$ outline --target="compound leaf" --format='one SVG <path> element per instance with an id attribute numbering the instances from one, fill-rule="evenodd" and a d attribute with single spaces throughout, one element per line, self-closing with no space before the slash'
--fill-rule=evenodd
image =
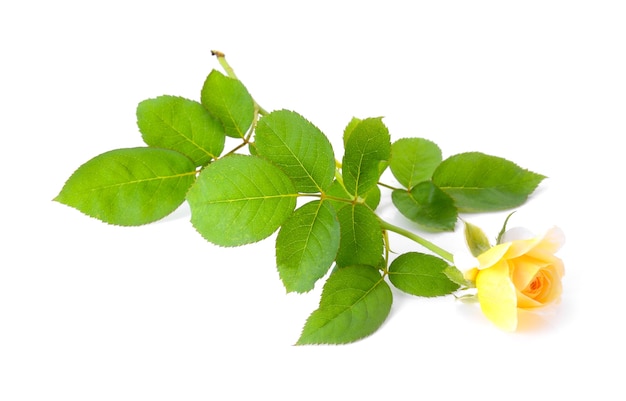
<path id="1" fill-rule="evenodd" d="M 307 319 L 297 345 L 314 344 L 341 344 L 353 342 L 372 334 L 381 326 L 389 314 L 393 300 L 391 290 L 377 269 L 370 266 L 350 266 L 335 270 L 324 285 L 319 306 Z"/>
<path id="2" fill-rule="evenodd" d="M 314 201 L 306 204 L 297 209 L 293 214 L 282 226 L 277 236 L 276 243 L 276 260 L 280 277 L 288 292 L 306 292 L 314 288 L 315 282 L 327 273 L 335 258 L 339 246 L 340 230 L 334 207 L 325 201 Z"/>
<path id="3" fill-rule="evenodd" d="M 136 111 L 137 123 L 145 143 L 150 146 L 175 150 L 189 157 L 198 166 L 204 165 L 220 155 L 224 148 L 225 136 L 223 125 L 209 113 L 202 104 L 188 99 L 172 96 L 161 96 L 154 99 L 145 100 L 139 103 Z"/>
<path id="4" fill-rule="evenodd" d="M 208 76 L 204 83 L 201 93 L 201 102 L 212 115 L 221 122 L 225 130 L 227 136 L 237 138 L 243 138 L 251 125 L 254 118 L 254 101 L 245 87 L 239 80 L 228 77 L 214 69 Z"/>
<path id="5" fill-rule="evenodd" d="M 394 286 L 407 293 L 418 296 L 429 297 L 441 296 L 449 294 L 457 290 L 460 286 L 449 279 L 446 270 L 449 266 L 444 260 L 434 256 L 415 252 L 409 252 L 399 256 L 389 265 L 389 279 Z"/>
<path id="6" fill-rule="evenodd" d="M 536 188 L 545 176 L 523 169 L 512 162 L 502 158 L 477 152 L 470 152 L 456 155 L 444 160 L 435 171 L 432 178 L 432 182 L 453 198 L 458 209 L 462 212 L 485 212 L 503 210 L 521 205 Z"/>
<path id="7" fill-rule="evenodd" d="M 327 137 L 315 126 L 299 114 L 286 110 L 278 110 L 260 118 L 255 131 L 255 143 L 258 154 L 270 160 L 280 167 L 292 180 L 299 192 L 309 193 L 324 192 L 333 181 L 335 169 L 335 159 L 333 149 Z"/>
<path id="8" fill-rule="evenodd" d="M 113 150 L 97 156 L 80 166 L 69 178 L 59 194 L 54 200 L 75 208 L 88 215 L 111 224 L 126 226 L 136 226 L 159 220 L 172 212 L 184 201 L 186 192 L 195 180 L 196 166 L 189 158 L 175 151 L 155 148 L 139 147 Z"/>
<path id="9" fill-rule="evenodd" d="M 235 154 L 218 160 L 206 167 L 199 175 L 196 184 L 188 191 L 187 198 L 192 214 L 191 222 L 198 232 L 208 241 L 220 246 L 237 246 L 259 241 L 267 237 L 277 230 L 292 213 L 296 205 L 296 191 L 290 179 L 277 167 L 270 162 L 259 157 Z"/>

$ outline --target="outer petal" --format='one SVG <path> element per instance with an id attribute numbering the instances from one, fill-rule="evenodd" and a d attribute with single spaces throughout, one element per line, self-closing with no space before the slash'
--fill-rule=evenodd
<path id="1" fill-rule="evenodd" d="M 515 331 L 517 324 L 517 305 L 516 290 L 509 276 L 508 264 L 504 260 L 489 268 L 481 270 L 478 275 L 476 281 L 477 293 L 481 308 L 486 317 L 503 330 L 510 331 Z"/>
<path id="2" fill-rule="evenodd" d="M 477 257 L 479 264 L 478 269 L 486 269 L 501 261 L 503 257 L 508 251 L 512 244 L 513 243 L 503 243 L 493 247 L 481 254 Z"/>

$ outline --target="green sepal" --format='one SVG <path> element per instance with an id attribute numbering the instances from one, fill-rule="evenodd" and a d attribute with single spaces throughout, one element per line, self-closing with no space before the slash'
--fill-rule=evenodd
<path id="1" fill-rule="evenodd" d="M 227 76 L 216 70 L 212 70 L 206 79 L 201 91 L 201 103 L 214 117 L 220 121 L 224 127 L 226 136 L 237 138 L 243 138 L 246 134 L 251 125 L 254 118 L 254 101 L 244 85 L 238 80 Z"/>
<path id="2" fill-rule="evenodd" d="M 499 233 L 496 239 L 496 244 L 500 244 L 503 236 L 504 236 L 508 222 L 510 218 L 515 212 L 516 211 L 513 211 L 507 216 Z"/>
<path id="3" fill-rule="evenodd" d="M 297 193 L 290 179 L 276 166 L 262 157 L 234 154 L 217 160 L 202 170 L 195 185 L 188 191 L 187 198 L 192 213 L 191 222 L 198 232 L 209 242 L 222 246 L 237 246 L 259 241 L 271 235 L 283 224 L 292 213 L 296 205 Z"/>
<path id="4" fill-rule="evenodd" d="M 442 271 L 452 282 L 457 283 L 460 287 L 471 288 L 475 287 L 475 283 L 470 281 L 465 278 L 463 274 L 459 269 L 454 266 L 448 266 Z"/>
<path id="5" fill-rule="evenodd" d="M 458 216 L 457 209 L 452 198 L 440 189 L 430 181 L 425 181 L 416 185 L 409 191 L 402 189 L 397 189 L 392 192 L 392 201 L 395 207 L 406 217 L 410 220 L 419 224 L 425 229 L 439 231 L 453 231 L 455 227 Z"/>
<path id="6" fill-rule="evenodd" d="M 470 251 L 474 257 L 478 256 L 491 248 L 491 244 L 482 229 L 464 220 L 464 233 L 466 242 Z"/>
<path id="7" fill-rule="evenodd" d="M 445 271 L 449 266 L 447 262 L 440 258 L 434 256 L 416 252 L 410 252 L 401 255 L 394 259 L 389 267 L 389 279 L 394 286 L 407 293 L 418 296 L 427 297 L 433 297 L 447 295 L 457 290 L 460 286 L 448 278 Z"/>
<path id="8" fill-rule="evenodd" d="M 196 166 L 189 158 L 172 150 L 144 147 L 113 150 L 94 157 L 79 167 L 69 178 L 58 195 L 54 200 L 75 208 L 87 215 L 110 224 L 126 226 L 136 226 L 156 221 L 168 215 L 180 206 L 185 199 L 185 194 L 195 180 Z"/>
<path id="9" fill-rule="evenodd" d="M 319 308 L 310 315 L 305 324 L 301 336 L 295 345 L 318 344 L 342 344 L 354 342 L 372 334 L 381 326 L 388 316 L 392 306 L 393 298 L 391 290 L 378 269 L 370 266 L 359 265 L 340 268 L 334 271 L 327 280 L 322 291 Z"/>
<path id="10" fill-rule="evenodd" d="M 298 208 L 279 230 L 276 240 L 276 259 L 278 272 L 287 292 L 307 292 L 314 288 L 315 283 L 327 273 L 335 258 L 339 247 L 340 235 L 340 229 L 334 207 L 325 201 L 312 201 Z"/>
<path id="11" fill-rule="evenodd" d="M 526 201 L 528 197 L 536 188 L 545 176 L 523 169 L 512 162 L 502 158 L 488 155 L 478 152 L 470 152 L 456 155 L 444 160 L 436 169 L 432 178 L 432 182 L 453 198 L 460 212 L 486 212 L 503 210 L 519 206 Z"/>

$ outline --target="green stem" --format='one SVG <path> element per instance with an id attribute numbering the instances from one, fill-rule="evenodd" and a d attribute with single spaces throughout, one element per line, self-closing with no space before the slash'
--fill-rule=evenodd
<path id="1" fill-rule="evenodd" d="M 229 77 L 234 79 L 239 80 L 234 71 L 234 70 L 226 60 L 225 58 L 225 54 L 220 51 L 212 50 L 211 53 L 212 55 L 217 57 L 218 61 L 226 73 Z M 255 109 L 257 110 L 260 115 L 265 115 L 270 114 L 263 108 L 253 99 Z"/>
<path id="2" fill-rule="evenodd" d="M 383 229 L 394 232 L 414 241 L 418 243 L 442 258 L 446 260 L 451 263 L 454 263 L 453 256 L 452 254 L 444 250 L 431 242 L 416 234 L 400 227 L 391 224 L 379 218 L 379 220 Z"/>

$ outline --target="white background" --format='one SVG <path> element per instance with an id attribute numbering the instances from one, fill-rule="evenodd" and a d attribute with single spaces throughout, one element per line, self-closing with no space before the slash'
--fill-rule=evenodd
<path id="1" fill-rule="evenodd" d="M 5 2 L 0 8 L 1 203 L 0 282 L 0 400 L 226 400 L 483 399 L 624 399 L 624 271 L 623 212 L 624 148 L 620 141 L 626 132 L 626 12 L 621 1 L 377 1 L 332 1 L 301 3 L 291 1 Z M 53 200 L 70 174 L 81 164 L 105 150 L 142 145 L 134 115 L 137 102 L 166 93 L 196 99 L 208 71 L 219 66 L 209 50 L 221 49 L 255 98 L 268 110 L 286 108 L 298 111 L 322 129 L 338 147 L 343 129 L 351 117 L 384 116 L 393 139 L 415 135 L 437 141 L 446 157 L 470 149 L 501 156 L 549 177 L 510 221 L 539 233 L 555 224 L 564 230 L 568 241 L 559 254 L 567 266 L 562 302 L 543 317 L 527 320 L 516 334 L 503 333 L 483 317 L 476 305 L 460 304 L 451 297 L 424 300 L 396 293 L 390 317 L 375 335 L 349 346 L 293 347 L 308 314 L 317 307 L 320 287 L 307 295 L 285 294 L 275 269 L 273 239 L 241 248 L 218 248 L 204 241 L 189 223 L 189 211 L 183 207 L 161 222 L 137 228 L 109 227 Z M 460 233 L 428 236 L 463 260 L 467 252 Z M 506 214 L 464 216 L 495 237 Z M 387 204 L 379 210 L 384 217 L 410 228 Z M 398 251 L 421 250 L 418 246 L 394 237 Z"/>

